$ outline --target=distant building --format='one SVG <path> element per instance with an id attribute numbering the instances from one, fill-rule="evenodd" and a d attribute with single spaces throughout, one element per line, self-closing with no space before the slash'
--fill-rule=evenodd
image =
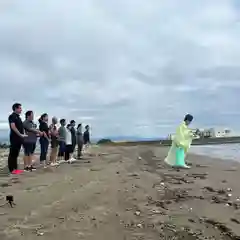
<path id="1" fill-rule="evenodd" d="M 231 136 L 231 130 L 227 128 L 223 129 L 220 129 L 211 128 L 207 129 L 198 129 L 198 134 L 200 137 L 207 138 L 212 138 L 227 137 Z"/>
<path id="2" fill-rule="evenodd" d="M 215 129 L 215 137 L 229 137 L 231 134 L 231 130 L 226 128 L 224 129 Z"/>
<path id="3" fill-rule="evenodd" d="M 192 129 L 194 135 L 194 139 L 205 138 L 212 138 L 227 137 L 231 136 L 231 130 L 227 128 L 224 129 L 220 129 L 211 128 L 207 129 Z M 174 136 L 174 134 L 169 134 L 168 137 L 169 140 L 172 140 Z"/>

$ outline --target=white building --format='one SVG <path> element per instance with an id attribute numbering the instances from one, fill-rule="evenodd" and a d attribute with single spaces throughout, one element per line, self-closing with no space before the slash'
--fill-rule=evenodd
<path id="1" fill-rule="evenodd" d="M 215 131 L 215 137 L 229 137 L 231 134 L 231 130 L 226 128 L 224 129 L 214 129 Z"/>
<path id="2" fill-rule="evenodd" d="M 207 138 L 211 138 L 228 137 L 232 136 L 232 133 L 230 129 L 226 128 L 222 129 L 209 128 L 207 129 L 192 129 L 194 134 L 194 138 L 197 139 L 200 137 Z M 167 138 L 172 140 L 174 136 L 174 134 L 169 134 Z"/>
<path id="3" fill-rule="evenodd" d="M 217 137 L 217 138 L 220 137 L 227 137 L 231 136 L 231 130 L 227 128 L 223 129 L 210 128 L 208 129 L 199 129 L 200 135 L 203 137 L 214 137 L 212 138 Z"/>

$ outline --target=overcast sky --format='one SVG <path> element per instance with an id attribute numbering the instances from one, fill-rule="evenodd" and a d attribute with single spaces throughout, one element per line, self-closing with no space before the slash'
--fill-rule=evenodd
<path id="1" fill-rule="evenodd" d="M 6 122 L 12 104 L 16 101 L 22 103 L 24 111 L 33 109 L 37 115 L 46 112 L 51 116 L 62 117 L 90 124 L 94 136 L 130 135 L 150 137 L 162 136 L 173 130 L 186 113 L 192 113 L 195 118 L 194 125 L 200 127 L 225 126 L 238 130 L 240 118 L 239 108 L 240 80 L 240 7 L 239 0 L 117 0 L 9 0 L 0 2 L 0 96 L 1 100 L 0 125 L 2 129 L 8 126 Z"/>

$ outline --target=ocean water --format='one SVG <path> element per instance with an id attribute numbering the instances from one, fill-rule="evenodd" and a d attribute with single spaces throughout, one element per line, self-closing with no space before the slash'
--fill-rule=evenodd
<path id="1" fill-rule="evenodd" d="M 224 160 L 225 159 L 229 159 L 240 162 L 240 144 L 225 144 L 221 145 L 215 145 L 197 146 L 192 146 L 190 150 L 190 153 L 193 153 L 201 155 L 205 155 L 211 157 L 216 157 Z"/>

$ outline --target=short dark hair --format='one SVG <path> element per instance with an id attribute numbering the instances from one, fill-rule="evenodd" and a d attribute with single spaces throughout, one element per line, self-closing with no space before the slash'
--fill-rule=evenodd
<path id="1" fill-rule="evenodd" d="M 14 103 L 12 106 L 12 110 L 14 111 L 20 107 L 23 106 L 19 103 Z"/>
<path id="2" fill-rule="evenodd" d="M 71 127 L 71 124 L 67 124 L 67 128 Z"/>
<path id="3" fill-rule="evenodd" d="M 40 119 L 42 120 L 49 115 L 46 113 L 45 113 L 41 115 Z"/>
<path id="4" fill-rule="evenodd" d="M 78 123 L 77 129 L 81 127 L 82 126 L 81 122 L 79 125 Z"/>
<path id="5" fill-rule="evenodd" d="M 194 117 L 190 114 L 188 114 L 184 117 L 184 121 L 187 121 L 192 122 L 193 118 Z"/>
<path id="6" fill-rule="evenodd" d="M 41 123 L 45 117 L 49 116 L 47 115 L 49 114 L 45 113 L 41 115 L 38 121 L 40 122 L 38 123 Z"/>
<path id="7" fill-rule="evenodd" d="M 70 123 L 71 124 L 75 123 L 75 120 L 71 120 Z"/>
<path id="8" fill-rule="evenodd" d="M 86 124 L 85 129 L 89 128 L 89 125 L 87 125 Z"/>
<path id="9" fill-rule="evenodd" d="M 25 117 L 27 118 L 34 112 L 30 110 L 25 113 Z"/>
<path id="10" fill-rule="evenodd" d="M 61 119 L 60 122 L 60 124 L 62 124 L 66 122 L 66 120 L 65 119 Z"/>

